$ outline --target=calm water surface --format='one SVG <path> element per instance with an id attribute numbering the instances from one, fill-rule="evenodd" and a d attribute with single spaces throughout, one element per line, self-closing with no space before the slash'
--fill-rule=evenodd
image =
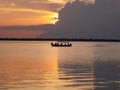
<path id="1" fill-rule="evenodd" d="M 73 47 L 63 48 L 65 47 L 58 47 L 60 48 L 50 46 L 50 42 L 31 42 L 5 41 L 0 41 L 0 90 L 120 90 L 120 43 L 102 42 L 75 42 L 73 43 Z"/>

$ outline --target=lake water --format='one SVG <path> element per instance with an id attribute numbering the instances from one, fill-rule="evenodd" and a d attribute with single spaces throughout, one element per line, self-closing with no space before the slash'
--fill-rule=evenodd
<path id="1" fill-rule="evenodd" d="M 0 41 L 0 90 L 120 90 L 120 43 L 104 42 L 72 42 L 73 46 L 71 47 L 52 47 L 50 46 L 50 42 L 31 41 L 27 42 L 19 41 Z"/>

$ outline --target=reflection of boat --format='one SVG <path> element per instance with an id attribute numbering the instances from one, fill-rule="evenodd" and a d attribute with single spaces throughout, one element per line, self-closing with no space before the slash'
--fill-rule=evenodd
<path id="1" fill-rule="evenodd" d="M 53 42 L 55 43 L 51 42 L 51 46 L 54 47 L 71 47 L 73 45 L 69 42 Z"/>

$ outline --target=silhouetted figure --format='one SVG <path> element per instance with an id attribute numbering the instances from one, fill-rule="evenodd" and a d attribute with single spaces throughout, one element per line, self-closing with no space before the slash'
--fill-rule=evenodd
<path id="1" fill-rule="evenodd" d="M 64 47 L 71 47 L 73 45 L 71 43 L 67 42 L 62 42 L 64 43 L 60 42 L 56 42 L 56 43 L 51 42 L 51 46 Z"/>

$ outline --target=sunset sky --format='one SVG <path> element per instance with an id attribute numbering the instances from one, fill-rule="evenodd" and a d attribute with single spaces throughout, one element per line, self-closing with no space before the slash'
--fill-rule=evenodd
<path id="1" fill-rule="evenodd" d="M 73 0 L 0 0 L 0 26 L 17 25 L 30 25 L 47 24 L 54 24 L 56 20 L 55 20 L 58 16 L 58 11 L 63 7 L 66 2 L 71 1 L 75 1 Z M 90 1 L 92 0 L 88 0 Z"/>
<path id="2" fill-rule="evenodd" d="M 47 24 L 54 24 L 55 22 L 55 17 L 56 19 L 58 15 L 57 13 L 60 9 L 65 4 L 67 0 L 0 0 L 0 26 L 17 25 L 30 25 Z"/>
<path id="3" fill-rule="evenodd" d="M 42 36 L 44 34 L 48 34 L 46 35 L 45 36 L 45 38 L 51 36 L 53 36 L 52 37 L 57 35 L 58 38 L 63 37 L 76 38 L 74 37 L 83 38 L 120 38 L 119 32 L 120 24 L 119 26 L 120 19 L 119 21 L 120 9 L 120 0 L 0 0 L 0 38 L 34 38 Z M 67 7 L 67 2 L 72 2 L 68 5 L 71 7 Z M 58 14 L 59 16 L 61 11 L 61 18 L 60 15 L 58 19 Z M 56 24 L 54 24 L 58 21 L 60 21 Z M 79 1 L 83 1 L 84 2 L 79 2 Z M 50 33 L 52 34 L 50 36 L 49 33 Z M 56 26 L 58 27 L 53 27 Z"/>
<path id="4" fill-rule="evenodd" d="M 37 37 L 35 36 L 44 32 L 40 30 L 23 30 L 19 29 L 15 30 L 9 29 L 11 30 L 7 29 L 3 30 L 3 27 L 1 30 L 1 27 L 14 26 L 21 26 L 36 25 L 51 24 L 55 24 L 56 21 L 58 17 L 58 13 L 60 9 L 64 7 L 65 4 L 69 1 L 71 2 L 76 0 L 0 0 L 0 37 L 6 37 L 4 38 L 15 37 L 24 37 Z M 84 0 L 87 1 L 92 1 L 90 0 Z"/>
<path id="5" fill-rule="evenodd" d="M 50 24 L 54 24 L 56 21 L 57 16 L 58 18 L 58 12 L 64 5 L 67 1 L 68 0 L 0 0 L 0 27 L 14 26 L 18 26 L 35 25 Z M 27 37 L 35 37 L 39 34 L 37 33 L 41 34 L 42 31 L 40 30 L 25 30 L 17 29 L 19 30 L 10 29 L 12 30 L 7 29 L 3 30 L 4 29 L 0 29 L 0 37 L 6 37 L 4 38 L 9 37 L 7 38 L 12 37 L 21 37 L 19 38 L 24 37 L 22 38 Z"/>

